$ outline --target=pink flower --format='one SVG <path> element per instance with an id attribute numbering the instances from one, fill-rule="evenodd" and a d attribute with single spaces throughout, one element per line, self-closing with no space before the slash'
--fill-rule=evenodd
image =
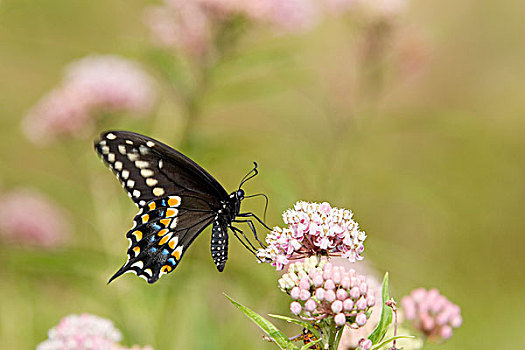
<path id="1" fill-rule="evenodd" d="M 460 326 L 462 322 L 459 306 L 455 305 L 439 293 L 437 289 L 433 289 L 427 290 L 422 287 L 411 292 L 410 296 L 405 296 L 401 302 L 404 314 L 407 320 L 411 321 L 412 325 L 421 331 L 431 340 L 435 342 L 439 342 L 449 338 L 452 334 L 452 329 Z"/>
<path id="2" fill-rule="evenodd" d="M 63 212 L 62 208 L 60 208 L 43 195 L 37 192 L 25 189 L 18 189 L 3 195 L 0 201 L 0 233 L 6 240 L 18 242 L 25 245 L 32 245 L 48 247 L 56 246 L 66 240 L 70 230 L 70 225 Z"/>
<path id="3" fill-rule="evenodd" d="M 181 51 L 190 56 L 199 56 L 204 54 L 209 48 L 211 39 L 212 24 L 209 15 L 198 1 L 166 1 L 166 5 L 148 7 L 144 13 L 144 22 L 150 30 L 151 39 L 155 44 L 165 47 L 173 47 Z"/>
<path id="4" fill-rule="evenodd" d="M 320 260 L 315 257 L 310 257 L 301 262 L 289 264 L 287 272 L 281 278 L 279 283 L 282 290 L 291 296 L 293 300 L 290 305 L 291 312 L 303 319 L 311 321 L 334 317 L 339 326 L 346 324 L 355 329 L 364 326 L 367 322 L 370 309 L 367 303 L 367 298 L 374 296 L 375 291 L 367 285 L 362 295 L 357 287 L 358 296 L 352 296 L 349 289 L 341 284 L 342 280 L 349 280 L 351 275 L 362 281 L 361 285 L 366 284 L 364 276 L 358 275 L 353 269 L 348 270 L 340 266 L 332 267 L 330 263 L 326 263 L 326 257 Z M 318 278 L 322 278 L 325 288 L 319 288 L 313 281 Z M 342 276 L 337 283 L 332 277 L 338 274 Z M 299 289 L 299 298 L 296 297 Z"/>
<path id="5" fill-rule="evenodd" d="M 83 136 L 89 134 L 98 112 L 129 112 L 139 115 L 143 115 L 152 109 L 156 96 L 154 80 L 135 63 L 115 56 L 89 56 L 70 64 L 67 68 L 61 85 L 48 94 L 29 111 L 22 123 L 22 128 L 27 137 L 35 143 L 44 144 L 60 136 L 69 135 Z"/>
<path id="6" fill-rule="evenodd" d="M 362 259 L 361 254 L 364 250 L 365 233 L 359 230 L 359 225 L 352 219 L 353 213 L 348 210 L 333 208 L 326 202 L 321 204 L 304 202 L 297 202 L 293 209 L 287 210 L 283 215 L 284 222 L 289 226 L 284 229 L 277 227 L 266 237 L 267 248 L 258 250 L 258 257 L 263 261 L 269 262 L 279 270 L 285 265 L 284 260 L 291 261 L 315 255 L 336 256 L 341 256 L 352 262 Z"/>
<path id="7" fill-rule="evenodd" d="M 108 320 L 94 315 L 86 314 L 80 315 L 70 315 L 62 319 L 57 326 L 48 331 L 48 339 L 38 345 L 36 350 L 154 350 L 148 346 L 142 348 L 138 346 L 134 346 L 130 348 L 124 347 L 118 344 L 122 338 L 121 332 L 115 328 L 112 322 Z"/>

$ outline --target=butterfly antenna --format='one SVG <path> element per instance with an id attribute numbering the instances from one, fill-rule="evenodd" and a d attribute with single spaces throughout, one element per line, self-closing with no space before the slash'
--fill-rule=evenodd
<path id="1" fill-rule="evenodd" d="M 256 194 L 243 197 L 246 198 L 251 198 L 259 196 L 263 196 L 265 199 L 265 207 L 263 217 L 264 220 L 262 221 L 266 221 L 266 215 L 269 202 L 269 200 L 268 196 L 263 193 L 258 193 L 260 194 Z"/>
<path id="2" fill-rule="evenodd" d="M 240 186 L 239 184 L 239 189 L 241 188 L 243 184 L 249 180 L 254 177 L 258 174 L 257 166 L 258 168 L 258 166 L 256 162 L 254 162 L 254 168 L 249 171 L 244 177 L 241 181 Z"/>

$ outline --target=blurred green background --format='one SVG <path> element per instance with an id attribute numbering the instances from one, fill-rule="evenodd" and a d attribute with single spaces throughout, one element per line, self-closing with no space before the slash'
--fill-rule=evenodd
<path id="1" fill-rule="evenodd" d="M 267 221 L 271 225 L 283 225 L 279 214 L 298 200 L 323 201 L 353 210 L 360 225 L 368 233 L 364 259 L 381 273 L 390 271 L 393 296 L 399 299 L 415 287 L 435 287 L 461 307 L 464 323 L 441 349 L 518 349 L 525 345 L 523 332 L 525 264 L 523 245 L 525 194 L 525 91 L 524 4 L 519 2 L 467 1 L 412 2 L 400 20 L 398 35 L 417 35 L 423 38 L 424 67 L 406 77 L 397 71 L 387 71 L 380 86 L 356 92 L 346 77 L 355 66 L 355 31 L 341 20 L 331 20 L 302 35 L 279 37 L 259 28 L 240 41 L 237 56 L 218 67 L 203 105 L 203 116 L 196 126 L 196 145 L 186 153 L 210 171 L 230 191 L 256 160 L 260 165 L 260 175 L 244 187 L 248 193 L 264 192 L 271 197 Z M 4 349 L 29 349 L 45 339 L 47 330 L 68 314 L 87 312 L 111 319 L 124 334 L 125 344 L 150 344 L 156 349 L 269 349 L 274 347 L 261 339 L 261 332 L 223 297 L 224 292 L 261 313 L 287 313 L 289 299 L 277 289 L 274 268 L 258 265 L 253 257 L 233 240 L 225 273 L 217 273 L 209 256 L 209 231 L 196 241 L 175 273 L 150 286 L 129 274 L 106 286 L 107 279 L 125 261 L 126 237 L 135 209 L 117 182 L 92 151 L 92 139 L 71 140 L 40 148 L 27 141 L 20 130 L 20 121 L 30 107 L 59 82 L 64 64 L 91 53 L 118 54 L 147 63 L 148 34 L 140 17 L 146 1 L 3 0 L 0 4 L 0 151 L 0 190 L 23 186 L 39 189 L 67 209 L 75 229 L 68 245 L 56 250 L 32 249 L 2 243 L 0 261 L 0 343 Z M 135 130 L 176 145 L 181 118 L 175 107 L 164 101 L 153 124 L 125 118 L 107 120 L 103 127 Z M 263 201 L 245 201 L 243 207 L 262 213 Z M 279 323 L 291 336 L 298 329 Z M 103 215 L 94 206 L 104 206 Z"/>

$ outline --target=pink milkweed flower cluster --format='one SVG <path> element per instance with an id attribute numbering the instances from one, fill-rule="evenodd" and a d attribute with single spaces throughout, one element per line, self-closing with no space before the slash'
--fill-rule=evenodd
<path id="1" fill-rule="evenodd" d="M 154 350 L 150 347 L 146 347 L 142 348 L 135 346 L 131 348 L 122 347 L 119 343 L 122 339 L 122 333 L 115 327 L 111 321 L 94 315 L 86 314 L 81 315 L 70 315 L 62 319 L 57 326 L 48 331 L 48 339 L 38 345 L 36 350 L 112 350 L 141 350 Z"/>
<path id="2" fill-rule="evenodd" d="M 436 289 L 427 290 L 422 287 L 411 292 L 409 296 L 405 296 L 401 302 L 404 315 L 407 320 L 411 321 L 412 325 L 425 334 L 428 338 L 437 342 L 450 338 L 453 333 L 453 328 L 459 327 L 462 323 L 461 311 L 459 306 L 451 302 Z"/>
<path id="3" fill-rule="evenodd" d="M 268 23 L 282 30 L 293 32 L 307 29 L 313 26 L 317 13 L 314 0 L 253 0 L 249 1 L 239 0 L 195 0 L 189 1 L 165 0 L 163 5 L 153 6 L 148 7 L 144 13 L 144 20 L 146 25 L 150 30 L 152 41 L 158 45 L 179 50 L 188 55 L 197 56 L 204 54 L 211 48 L 213 35 L 218 29 L 218 25 L 234 17 L 240 17 L 257 22 Z"/>
<path id="4" fill-rule="evenodd" d="M 28 113 L 22 123 L 22 128 L 26 136 L 35 143 L 45 144 L 59 136 L 88 134 L 98 113 L 103 112 L 129 112 L 137 116 L 142 116 L 151 110 L 156 100 L 156 90 L 153 78 L 135 62 L 115 56 L 99 56 L 95 55 L 86 57 L 74 62 L 67 67 L 61 85 L 42 98 Z"/>
<path id="5" fill-rule="evenodd" d="M 6 240 L 21 243 L 19 244 L 47 247 L 55 246 L 66 240 L 70 230 L 70 225 L 64 214 L 63 210 L 40 193 L 26 189 L 17 189 L 0 196 L 0 235 Z"/>
<path id="6" fill-rule="evenodd" d="M 371 309 L 375 304 L 375 292 L 367 285 L 365 276 L 359 275 L 352 269 L 348 270 L 340 266 L 334 266 L 330 263 L 326 262 L 326 258 L 319 259 L 314 256 L 299 262 L 290 264 L 287 271 L 279 281 L 280 288 L 294 299 L 290 305 L 291 312 L 307 320 L 319 320 L 332 317 L 338 327 L 347 324 L 352 328 L 358 328 L 364 326 L 370 317 Z"/>
<path id="7" fill-rule="evenodd" d="M 261 261 L 269 262 L 279 270 L 291 261 L 314 255 L 340 256 L 352 262 L 363 259 L 361 255 L 364 250 L 364 241 L 367 237 L 365 233 L 359 229 L 359 224 L 352 219 L 353 215 L 351 211 L 332 207 L 327 203 L 313 203 L 300 201 L 295 204 L 293 209 L 288 209 L 283 215 L 283 220 L 289 227 L 283 229 L 276 227 L 266 237 L 267 248 L 258 250 L 257 255 Z"/>

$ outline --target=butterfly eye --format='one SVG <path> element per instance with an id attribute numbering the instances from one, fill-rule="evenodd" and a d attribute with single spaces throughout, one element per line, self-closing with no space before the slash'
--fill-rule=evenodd
<path id="1" fill-rule="evenodd" d="M 237 198 L 243 199 L 245 194 L 245 192 L 241 189 L 240 188 L 237 192 Z"/>

